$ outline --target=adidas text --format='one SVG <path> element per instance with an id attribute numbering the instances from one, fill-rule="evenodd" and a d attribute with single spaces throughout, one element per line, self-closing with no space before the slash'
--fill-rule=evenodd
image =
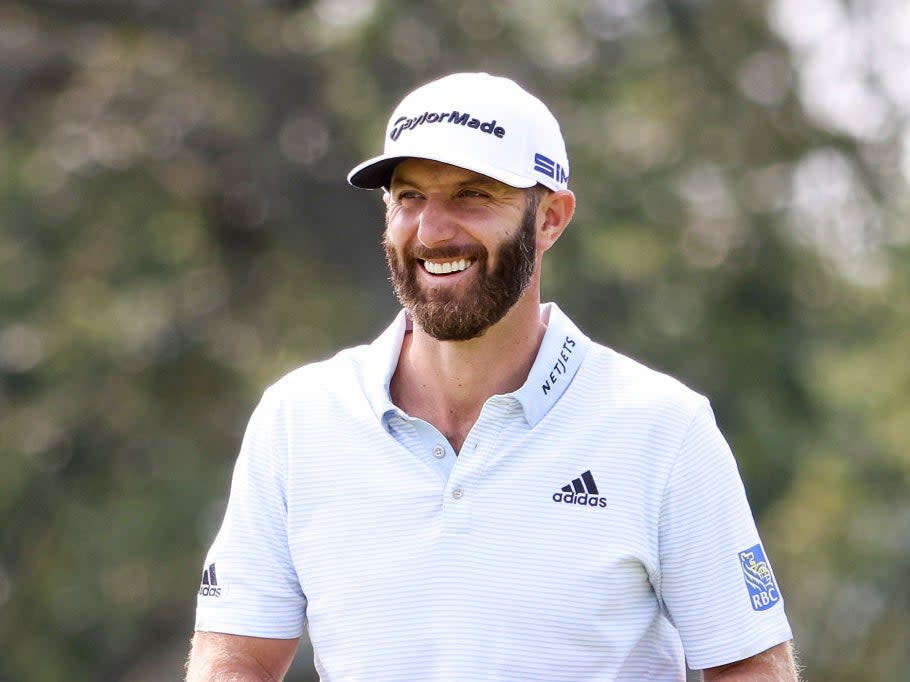
<path id="1" fill-rule="evenodd" d="M 552 497 L 554 502 L 605 508 L 607 505 L 607 501 L 605 497 L 596 496 L 583 493 L 569 493 L 557 492 Z"/>
<path id="2" fill-rule="evenodd" d="M 222 589 L 218 585 L 215 563 L 212 563 L 203 571 L 201 583 L 198 595 L 206 597 L 220 597 L 222 593 Z"/>

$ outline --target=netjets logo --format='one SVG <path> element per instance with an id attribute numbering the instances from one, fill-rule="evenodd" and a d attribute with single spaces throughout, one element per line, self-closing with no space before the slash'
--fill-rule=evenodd
<path id="1" fill-rule="evenodd" d="M 541 386 L 543 394 L 547 395 L 561 379 L 565 378 L 568 374 L 568 365 L 577 344 L 571 337 L 566 336 L 555 362 Z"/>
<path id="2" fill-rule="evenodd" d="M 420 125 L 442 123 L 461 126 L 477 130 L 497 138 L 503 138 L 506 134 L 505 128 L 497 124 L 496 118 L 491 121 L 482 121 L 469 113 L 456 111 L 434 112 L 426 111 L 415 117 L 401 116 L 395 121 L 389 136 L 393 141 L 397 141 L 404 131 L 416 129 Z"/>
<path id="3" fill-rule="evenodd" d="M 215 563 L 213 563 L 203 571 L 200 588 L 198 594 L 199 596 L 220 597 L 222 593 L 222 589 L 218 585 Z"/>
<path id="4" fill-rule="evenodd" d="M 553 502 L 586 506 L 593 507 L 606 508 L 607 504 L 606 498 L 599 495 L 599 490 L 589 469 L 582 474 L 561 488 L 561 492 L 552 495 Z"/>

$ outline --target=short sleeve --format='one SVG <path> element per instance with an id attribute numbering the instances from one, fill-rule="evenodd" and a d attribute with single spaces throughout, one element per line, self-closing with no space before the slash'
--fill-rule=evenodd
<path id="1" fill-rule="evenodd" d="M 732 451 L 717 428 L 711 408 L 705 400 L 696 413 L 681 446 L 662 500 L 659 531 L 660 577 L 658 595 L 680 635 L 689 667 L 702 669 L 744 659 L 792 638 L 781 595 L 760 539 Z"/>
<path id="2" fill-rule="evenodd" d="M 234 469 L 229 500 L 221 527 L 206 557 L 197 602 L 195 630 L 273 638 L 295 638 L 302 634 L 305 622 L 306 601 L 290 556 L 287 533 L 286 469 L 287 461 L 287 436 L 281 401 L 268 390 L 250 419 Z"/>

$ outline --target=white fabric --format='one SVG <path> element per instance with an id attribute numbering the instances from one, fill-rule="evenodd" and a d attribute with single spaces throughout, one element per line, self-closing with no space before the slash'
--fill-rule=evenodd
<path id="1" fill-rule="evenodd" d="M 404 158 L 431 159 L 477 172 L 514 187 L 528 188 L 540 183 L 554 190 L 567 188 L 569 164 L 564 141 L 558 122 L 545 104 L 509 79 L 482 73 L 456 73 L 427 83 L 408 94 L 394 110 L 387 125 L 383 154 L 367 160 L 351 170 L 347 178 L 352 185 L 364 188 L 387 187 L 394 165 Z"/>
<path id="2" fill-rule="evenodd" d="M 236 467 L 227 514 L 204 566 L 217 576 L 219 594 L 198 597 L 196 629 L 264 637 L 289 638 L 301 635 L 307 622 L 322 680 L 685 680 L 683 650 L 692 668 L 710 667 L 745 658 L 792 637 L 780 598 L 765 606 L 752 601 L 739 554 L 760 543 L 732 454 L 716 428 L 707 400 L 678 383 L 586 338 L 553 304 L 548 304 L 549 328 L 527 382 L 518 392 L 489 399 L 457 458 L 431 425 L 406 416 L 390 402 L 387 391 L 407 322 L 403 313 L 377 341 L 292 372 L 267 391 L 251 420 Z"/>

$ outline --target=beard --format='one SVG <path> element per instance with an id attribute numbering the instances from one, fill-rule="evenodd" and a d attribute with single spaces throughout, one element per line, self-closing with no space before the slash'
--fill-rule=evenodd
<path id="1" fill-rule="evenodd" d="M 469 249 L 448 247 L 431 249 L 417 245 L 400 255 L 385 237 L 384 248 L 394 290 L 401 304 L 410 314 L 415 323 L 432 337 L 442 341 L 463 341 L 481 336 L 490 327 L 502 319 L 526 290 L 534 271 L 536 256 L 536 229 L 535 222 L 538 199 L 533 193 L 515 234 L 496 250 L 496 266 L 492 271 L 488 271 L 489 253 L 481 246 Z M 447 287 L 420 287 L 417 276 L 417 268 L 423 268 L 423 259 L 473 258 L 474 262 L 471 268 L 476 270 L 474 278 L 466 289 L 460 292 Z"/>

